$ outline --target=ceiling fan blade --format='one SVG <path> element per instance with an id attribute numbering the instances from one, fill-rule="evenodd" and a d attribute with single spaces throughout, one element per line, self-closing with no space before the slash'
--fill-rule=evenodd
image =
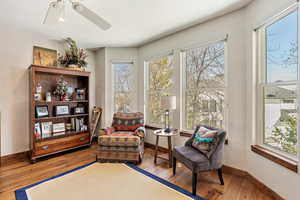
<path id="1" fill-rule="evenodd" d="M 104 30 L 106 30 L 110 28 L 111 26 L 108 22 L 99 16 L 94 12 L 87 8 L 82 4 L 78 2 L 73 2 L 72 5 L 73 9 L 80 14 L 93 23 L 100 28 Z"/>
<path id="2" fill-rule="evenodd" d="M 55 24 L 62 19 L 64 13 L 64 9 L 65 9 L 64 5 L 62 1 L 54 1 L 56 2 L 51 2 L 49 5 L 46 15 L 44 19 L 43 24 Z"/>

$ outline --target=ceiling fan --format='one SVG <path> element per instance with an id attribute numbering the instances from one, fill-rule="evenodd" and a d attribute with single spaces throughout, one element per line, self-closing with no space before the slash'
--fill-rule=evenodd
<path id="1" fill-rule="evenodd" d="M 108 30 L 111 26 L 108 22 L 99 16 L 94 12 L 86 7 L 81 3 L 79 1 L 65 0 L 57 0 L 52 2 L 51 2 L 47 11 L 43 24 L 55 24 L 59 22 L 64 22 L 65 20 L 65 7 L 66 3 L 70 3 L 73 9 L 74 10 L 81 15 L 93 23 L 100 28 L 104 30 Z"/>

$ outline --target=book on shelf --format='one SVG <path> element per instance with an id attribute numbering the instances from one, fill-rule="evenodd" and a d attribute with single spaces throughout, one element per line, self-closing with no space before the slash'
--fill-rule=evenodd
<path id="1" fill-rule="evenodd" d="M 87 131 L 87 125 L 84 124 L 84 118 L 71 118 L 71 129 L 77 132 L 86 131 Z"/>

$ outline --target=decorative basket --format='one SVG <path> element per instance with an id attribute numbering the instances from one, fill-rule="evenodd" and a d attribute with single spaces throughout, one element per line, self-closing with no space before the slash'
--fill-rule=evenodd
<path id="1" fill-rule="evenodd" d="M 83 72 L 81 71 L 85 71 L 85 68 L 79 66 L 74 64 L 70 64 L 72 65 L 69 65 L 66 67 L 72 70 L 79 71 Z"/>

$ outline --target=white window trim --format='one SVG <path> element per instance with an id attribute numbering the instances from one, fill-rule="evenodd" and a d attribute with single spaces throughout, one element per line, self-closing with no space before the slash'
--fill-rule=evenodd
<path id="1" fill-rule="evenodd" d="M 300 117 L 299 113 L 300 91 L 300 70 L 299 65 L 298 68 L 298 80 L 294 81 L 286 81 L 283 83 L 265 83 L 266 75 L 266 61 L 265 52 L 261 53 L 266 49 L 265 44 L 266 44 L 265 29 L 269 26 L 292 13 L 293 12 L 298 10 L 298 28 L 300 28 L 299 24 L 300 22 L 299 3 L 297 2 L 287 8 L 283 10 L 274 16 L 270 18 L 263 23 L 258 26 L 254 29 L 254 45 L 255 50 L 254 55 L 254 65 L 257 69 L 256 76 L 256 87 L 255 91 L 256 95 L 255 104 L 256 109 L 255 117 L 256 115 L 255 130 L 256 130 L 255 137 L 255 143 L 280 155 L 290 158 L 291 160 L 298 161 L 300 160 L 299 146 L 300 138 L 299 129 L 300 131 Z M 297 128 L 298 141 L 297 143 L 298 155 L 292 155 L 264 143 L 264 126 L 265 128 L 264 112 L 263 89 L 267 86 L 276 86 L 278 85 L 296 85 L 297 96 L 296 103 L 297 113 L 298 111 Z M 298 35 L 298 48 L 300 43 L 300 38 Z M 300 51 L 298 51 L 298 58 L 300 58 Z M 299 36 L 299 29 L 298 34 Z"/>
<path id="2" fill-rule="evenodd" d="M 183 66 L 185 66 L 183 56 L 184 52 L 190 49 L 199 48 L 204 48 L 217 43 L 224 42 L 224 77 L 225 84 L 224 87 L 224 119 L 225 129 L 228 129 L 228 117 L 229 119 L 228 112 L 229 109 L 228 92 L 228 43 L 227 45 L 228 39 L 228 35 L 222 39 L 216 40 L 209 42 L 204 43 L 197 45 L 193 45 L 188 48 L 185 48 L 180 50 L 180 69 L 181 77 L 180 92 L 181 90 L 180 99 L 181 103 L 180 114 L 180 130 L 187 132 L 192 132 L 195 130 L 189 130 L 185 128 L 185 120 L 186 122 L 185 115 L 185 102 L 186 82 L 186 71 Z"/>
<path id="3" fill-rule="evenodd" d="M 111 79 L 112 77 L 111 84 L 112 98 L 111 103 L 112 101 L 111 108 L 111 109 L 113 113 L 116 112 L 115 109 L 115 70 L 113 66 L 115 64 L 132 64 L 133 68 L 133 73 L 135 73 L 135 63 L 136 63 L 134 59 L 114 59 L 110 61 L 111 73 Z"/>
<path id="4" fill-rule="evenodd" d="M 144 116 L 145 124 L 148 125 L 159 128 L 164 128 L 163 125 L 159 124 L 150 123 L 148 117 L 148 100 L 149 82 L 149 62 L 160 59 L 164 57 L 171 56 L 173 56 L 173 66 L 175 70 L 176 70 L 174 66 L 175 64 L 175 53 L 173 49 L 169 50 L 168 50 L 162 53 L 161 53 L 147 57 L 144 60 L 144 114 L 145 112 Z M 174 88 L 171 88 L 171 92 L 173 89 Z"/>

